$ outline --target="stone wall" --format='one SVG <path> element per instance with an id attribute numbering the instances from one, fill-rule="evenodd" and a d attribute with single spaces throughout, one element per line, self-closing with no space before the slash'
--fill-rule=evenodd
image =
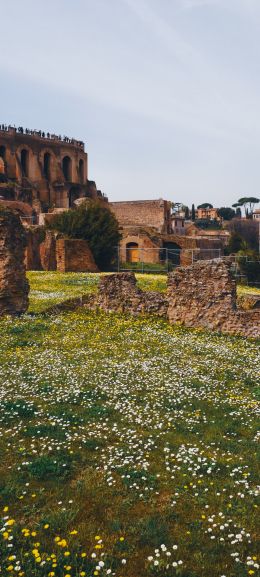
<path id="1" fill-rule="evenodd" d="M 24 259 L 24 253 L 26 242 L 26 234 L 18 216 L 7 210 L 2 210 L 0 213 L 0 317 L 6 314 L 15 315 L 20 314 L 26 311 L 28 307 L 28 301 L 29 285 L 26 277 Z"/>
<path id="2" fill-rule="evenodd" d="M 141 314 L 153 314 L 167 318 L 172 323 L 177 323 L 190 327 L 207 329 L 225 333 L 255 338 L 260 336 L 260 310 L 245 311 L 237 309 L 236 296 L 236 285 L 230 271 L 230 264 L 223 260 L 219 259 L 210 261 L 200 261 L 188 267 L 179 268 L 168 276 L 168 286 L 167 293 L 163 294 L 156 292 L 143 291 L 137 288 L 134 273 L 120 273 L 101 277 L 99 293 L 88 306 L 97 306 L 106 311 L 126 312 L 134 315 Z"/>
<path id="3" fill-rule="evenodd" d="M 88 245 L 87 241 L 78 239 L 69 239 L 61 238 L 56 240 L 56 252 L 57 270 L 64 272 L 97 272 L 98 268 L 95 262 L 91 251 Z"/>
<path id="4" fill-rule="evenodd" d="M 168 285 L 167 296 L 169 305 L 168 312 L 168 318 L 171 323 L 180 323 L 190 327 L 201 327 L 226 333 L 243 335 L 250 337 L 260 337 L 260 311 L 243 311 L 237 309 L 236 294 L 236 284 L 232 277 L 229 263 L 220 259 L 210 261 L 200 261 L 191 266 L 178 269 L 168 277 Z"/>
<path id="5" fill-rule="evenodd" d="M 136 285 L 136 279 L 134 273 L 130 272 L 102 276 L 100 282 L 99 293 L 92 304 L 101 308 L 106 311 L 125 312 L 136 315 L 141 314 L 154 314 L 160 316 L 165 317 L 167 313 L 167 302 L 165 296 L 158 292 L 146 292 L 139 289 Z"/>

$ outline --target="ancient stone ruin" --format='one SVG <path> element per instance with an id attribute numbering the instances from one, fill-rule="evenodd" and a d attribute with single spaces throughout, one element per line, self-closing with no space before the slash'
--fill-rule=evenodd
<path id="1" fill-rule="evenodd" d="M 200 261 L 188 267 L 179 268 L 168 276 L 168 288 L 165 294 L 140 290 L 136 285 L 136 280 L 133 273 L 120 273 L 102 277 L 99 292 L 92 302 L 89 302 L 86 306 L 97 306 L 106 311 L 127 312 L 135 315 L 144 313 L 158 315 L 166 318 L 172 323 L 177 323 L 190 327 L 207 329 L 225 333 L 255 338 L 260 336 L 260 309 L 246 311 L 238 309 L 236 299 L 236 285 L 231 273 L 230 263 L 221 259 L 209 261 Z"/>
<path id="2" fill-rule="evenodd" d="M 17 315 L 25 312 L 28 307 L 28 301 L 29 285 L 26 277 L 24 259 L 24 254 L 26 242 L 26 234 L 18 216 L 7 210 L 2 210 L 0 213 L 0 316 L 8 314 L 13 315 Z"/>
<path id="3" fill-rule="evenodd" d="M 102 276 L 100 281 L 99 292 L 95 300 L 95 305 L 108 312 L 112 310 L 117 312 L 128 313 L 136 315 L 141 314 L 154 314 L 163 317 L 167 316 L 167 302 L 164 295 L 156 291 L 143 291 L 136 286 L 136 279 L 133 272 L 129 272 Z"/>

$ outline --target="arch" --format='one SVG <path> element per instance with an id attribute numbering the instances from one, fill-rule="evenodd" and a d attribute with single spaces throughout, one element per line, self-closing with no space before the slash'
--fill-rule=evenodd
<path id="1" fill-rule="evenodd" d="M 3 145 L 1 145 L 0 148 L 0 158 L 4 159 L 2 160 L 5 161 L 6 157 L 6 147 Z"/>
<path id="2" fill-rule="evenodd" d="M 168 249 L 166 250 L 162 250 L 161 252 L 161 256 L 160 260 L 164 261 L 167 260 L 171 262 L 174 266 L 176 266 L 180 265 L 180 260 L 181 246 L 174 242 L 164 242 L 163 245 L 163 249 Z"/>
<path id="3" fill-rule="evenodd" d="M 26 149 L 22 149 L 20 155 L 21 168 L 22 172 L 22 176 L 27 177 L 29 176 L 29 151 Z"/>
<path id="4" fill-rule="evenodd" d="M 83 159 L 80 159 L 79 162 L 78 170 L 79 176 L 79 180 L 82 185 L 84 182 L 84 163 Z"/>
<path id="5" fill-rule="evenodd" d="M 139 247 L 138 243 L 134 242 L 128 242 L 126 245 L 126 261 L 130 263 L 134 263 L 139 262 Z"/>
<path id="6" fill-rule="evenodd" d="M 69 156 L 65 156 L 63 159 L 62 164 L 63 173 L 65 180 L 71 182 L 72 180 L 72 162 L 70 157 Z"/>
<path id="7" fill-rule="evenodd" d="M 77 187 L 72 187 L 69 192 L 69 208 L 73 207 L 75 200 L 77 200 L 79 197 L 79 191 Z"/>
<path id="8" fill-rule="evenodd" d="M 45 152 L 44 154 L 43 161 L 43 169 L 44 175 L 47 180 L 50 180 L 51 174 L 51 155 L 49 152 Z"/>

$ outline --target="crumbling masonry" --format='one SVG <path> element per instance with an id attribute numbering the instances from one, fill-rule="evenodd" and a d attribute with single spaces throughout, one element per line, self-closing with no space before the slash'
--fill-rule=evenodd
<path id="1" fill-rule="evenodd" d="M 24 259 L 24 254 L 26 242 L 26 234 L 18 216 L 8 210 L 0 211 L 0 316 L 8 314 L 13 315 L 17 315 L 25 312 L 28 307 L 28 299 L 29 285 L 26 277 Z"/>
<path id="2" fill-rule="evenodd" d="M 133 273 L 120 273 L 102 277 L 99 292 L 92 303 L 86 306 L 97 306 L 106 311 L 126 312 L 132 314 L 151 313 L 168 319 L 172 324 L 177 323 L 188 327 L 201 328 L 236 335 L 255 338 L 260 337 L 260 309 L 245 311 L 237 309 L 236 296 L 236 284 L 232 277 L 229 262 L 219 259 L 210 261 L 200 261 L 188 267 L 179 268 L 168 276 L 168 289 L 164 295 L 157 292 L 141 291 L 136 285 L 136 280 Z"/>

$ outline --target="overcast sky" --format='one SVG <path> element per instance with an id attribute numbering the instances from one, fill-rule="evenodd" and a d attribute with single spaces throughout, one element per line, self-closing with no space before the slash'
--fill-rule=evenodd
<path id="1" fill-rule="evenodd" d="M 217 206 L 230 205 L 240 196 L 260 194 L 260 69 L 260 0 L 0 0 L 1 27 L 0 38 L 0 121 L 63 134 L 84 140 L 89 157 L 89 177 L 113 200 L 163 198 L 191 205 L 208 201 Z"/>

